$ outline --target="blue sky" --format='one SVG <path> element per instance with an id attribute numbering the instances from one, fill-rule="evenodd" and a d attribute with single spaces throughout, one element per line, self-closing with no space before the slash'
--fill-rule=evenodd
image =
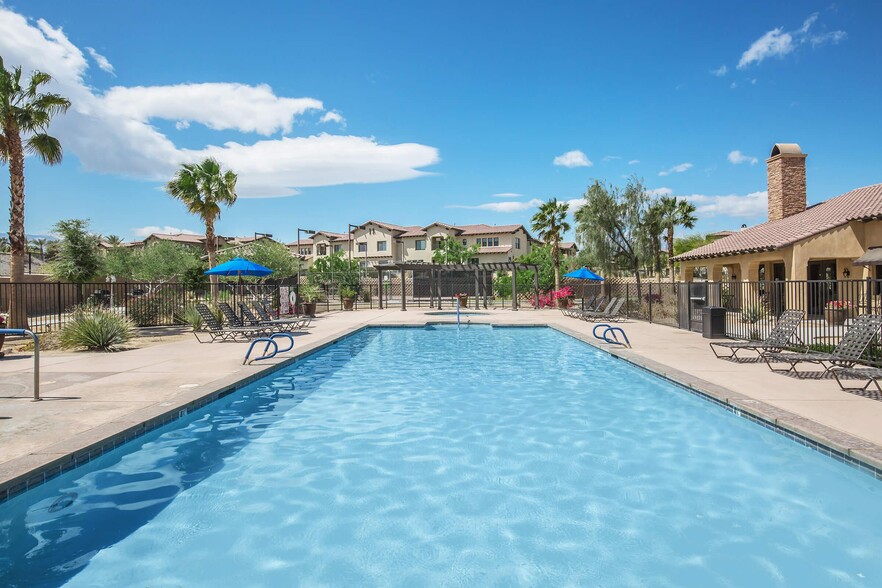
<path id="1" fill-rule="evenodd" d="M 577 200 L 594 178 L 622 185 L 629 173 L 644 177 L 649 188 L 692 198 L 700 208 L 700 231 L 735 228 L 765 220 L 765 160 L 774 142 L 798 142 L 806 152 L 810 203 L 881 181 L 879 135 L 882 123 L 882 40 L 877 33 L 882 7 L 877 2 L 723 3 L 601 2 L 398 3 L 372 2 L 213 2 L 209 11 L 203 3 L 11 1 L 0 4 L 0 53 L 8 63 L 48 70 L 74 102 L 73 111 L 52 127 L 67 149 L 63 165 L 52 168 L 27 160 L 27 232 L 44 234 L 58 218 L 88 217 L 96 231 L 132 238 L 154 226 L 200 231 L 200 223 L 161 190 L 164 181 L 182 159 L 214 154 L 240 174 L 240 201 L 222 215 L 218 231 L 231 236 L 267 232 L 292 241 L 297 227 L 344 231 L 347 224 L 374 218 L 402 224 L 455 223 L 528 223 L 537 199 Z"/>

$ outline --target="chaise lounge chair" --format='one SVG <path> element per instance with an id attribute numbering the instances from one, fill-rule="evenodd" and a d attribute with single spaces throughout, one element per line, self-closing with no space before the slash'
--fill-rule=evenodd
<path id="1" fill-rule="evenodd" d="M 245 321 L 252 325 L 263 326 L 276 329 L 279 332 L 286 332 L 302 328 L 301 325 L 304 321 L 297 319 L 292 320 L 278 319 L 260 319 L 252 313 L 250 308 L 244 303 L 240 302 L 239 307 Z M 259 308 L 256 304 L 254 308 Z"/>
<path id="2" fill-rule="evenodd" d="M 608 306 L 602 312 L 582 312 L 579 318 L 586 321 L 591 322 L 605 321 L 614 322 L 620 322 L 625 318 L 621 316 L 621 311 L 626 300 L 625 298 L 612 298 Z"/>
<path id="3" fill-rule="evenodd" d="M 796 365 L 800 363 L 813 363 L 821 366 L 825 369 L 822 375 L 826 375 L 833 367 L 850 368 L 859 362 L 866 349 L 879 334 L 882 323 L 882 315 L 862 315 L 857 317 L 831 353 L 818 352 L 790 353 L 764 353 L 762 357 L 772 371 L 787 373 L 792 371 L 797 374 Z M 790 368 L 786 370 L 774 369 L 771 363 L 790 363 Z"/>
<path id="4" fill-rule="evenodd" d="M 194 335 L 200 343 L 220 341 L 246 341 L 266 334 L 266 328 L 252 327 L 223 327 L 212 311 L 204 304 L 198 303 L 194 306 L 208 329 L 205 331 L 198 331 L 194 329 Z M 210 339 L 203 341 L 200 337 L 200 333 L 208 337 Z"/>
<path id="5" fill-rule="evenodd" d="M 801 310 L 787 310 L 780 315 L 775 326 L 766 338 L 761 341 L 740 341 L 712 342 L 708 344 L 717 358 L 723 358 L 727 359 L 736 358 L 738 351 L 746 349 L 757 352 L 760 356 L 767 352 L 774 353 L 780 352 L 786 348 L 791 339 L 795 336 L 798 341 L 802 343 L 796 333 L 805 313 Z M 717 346 L 731 351 L 729 355 L 722 355 L 716 350 Z"/>
<path id="6" fill-rule="evenodd" d="M 573 318 L 579 318 L 579 315 L 584 312 L 599 312 L 601 309 L 606 298 L 605 294 L 604 295 L 596 296 L 589 302 L 585 305 L 586 309 L 581 309 L 573 307 L 571 308 L 562 308 L 561 311 L 563 315 Z"/>
<path id="7" fill-rule="evenodd" d="M 835 367 L 829 371 L 834 377 L 842 390 L 846 391 L 851 390 L 857 390 L 866 391 L 871 384 L 875 384 L 878 391 L 882 393 L 879 381 L 882 377 L 882 368 L 874 367 L 861 367 L 841 368 Z M 869 381 L 862 387 L 848 387 L 843 385 L 842 378 L 855 379 L 864 379 Z"/>
<path id="8" fill-rule="evenodd" d="M 279 320 L 272 317 L 270 310 L 271 310 L 265 302 L 259 301 L 255 303 L 254 307 L 261 319 L 265 321 Z M 306 329 L 310 326 L 312 318 L 308 316 L 302 316 L 296 319 L 298 322 L 297 328 L 302 330 Z"/>

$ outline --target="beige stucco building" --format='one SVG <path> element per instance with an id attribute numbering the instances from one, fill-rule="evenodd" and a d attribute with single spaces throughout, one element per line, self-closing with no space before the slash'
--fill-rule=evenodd
<path id="1" fill-rule="evenodd" d="M 673 258 L 680 263 L 680 278 L 687 281 L 706 277 L 710 281 L 760 282 L 821 280 L 830 282 L 866 278 L 882 278 L 882 183 L 859 188 L 812 206 L 806 206 L 805 155 L 797 144 L 775 144 L 768 161 L 768 222 L 736 232 L 703 246 Z M 787 300 L 787 307 L 804 308 L 807 302 L 798 300 Z"/>
<path id="2" fill-rule="evenodd" d="M 317 232 L 310 238 L 289 244 L 290 249 L 311 264 L 318 258 L 340 252 L 349 255 L 363 267 L 398 261 L 419 262 L 429 263 L 443 238 L 458 239 L 465 246 L 479 245 L 477 261 L 481 263 L 509 261 L 528 253 L 534 240 L 522 225 L 454 225 L 438 222 L 425 226 L 403 226 L 374 220 L 370 220 L 357 227 L 349 235 L 324 231 Z"/>

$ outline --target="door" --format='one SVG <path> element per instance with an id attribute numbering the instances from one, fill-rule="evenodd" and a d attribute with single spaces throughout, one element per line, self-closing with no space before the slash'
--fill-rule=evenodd
<path id="1" fill-rule="evenodd" d="M 836 279 L 836 260 L 821 260 L 808 263 L 808 314 L 818 317 L 823 316 L 824 309 L 827 303 L 838 298 L 838 285 Z"/>

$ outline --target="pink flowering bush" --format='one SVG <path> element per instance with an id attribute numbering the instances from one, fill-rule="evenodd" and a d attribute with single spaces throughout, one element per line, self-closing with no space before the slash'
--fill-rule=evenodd
<path id="1" fill-rule="evenodd" d="M 833 300 L 826 303 L 826 308 L 830 309 L 841 310 L 854 308 L 852 302 L 848 300 Z"/>
<path id="2" fill-rule="evenodd" d="M 575 296 L 573 291 L 569 286 L 565 286 L 556 291 L 551 291 L 545 294 L 541 294 L 538 298 L 533 300 L 533 306 L 538 306 L 538 308 L 554 307 L 558 305 L 557 300 L 567 300 Z"/>

